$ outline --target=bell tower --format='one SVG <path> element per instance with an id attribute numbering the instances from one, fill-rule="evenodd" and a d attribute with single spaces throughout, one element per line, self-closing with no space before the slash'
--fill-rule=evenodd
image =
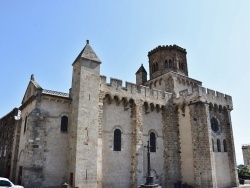
<path id="1" fill-rule="evenodd" d="M 173 71 L 183 75 L 188 76 L 188 69 L 186 55 L 187 54 L 186 50 L 176 45 L 169 45 L 164 46 L 159 46 L 154 49 L 148 53 L 149 62 L 150 80 L 162 75 L 170 71 Z"/>

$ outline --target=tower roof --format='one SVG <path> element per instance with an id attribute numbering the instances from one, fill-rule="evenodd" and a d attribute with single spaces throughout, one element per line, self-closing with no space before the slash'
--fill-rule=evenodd
<path id="1" fill-rule="evenodd" d="M 136 73 L 137 74 L 143 72 L 147 74 L 147 72 L 144 67 L 142 63 L 141 66 Z"/>
<path id="2" fill-rule="evenodd" d="M 83 49 L 77 57 L 74 62 L 78 60 L 80 58 L 82 58 L 94 61 L 100 63 L 101 63 L 101 61 L 96 54 L 89 44 L 89 40 L 87 40 L 86 43 L 85 47 Z"/>

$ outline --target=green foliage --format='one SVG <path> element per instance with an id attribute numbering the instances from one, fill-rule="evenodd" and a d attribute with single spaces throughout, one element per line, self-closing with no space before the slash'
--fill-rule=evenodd
<path id="1" fill-rule="evenodd" d="M 246 166 L 245 166 L 240 169 L 239 167 L 239 171 L 237 172 L 239 172 L 239 176 L 245 176 L 250 175 L 250 171 L 248 167 Z"/>

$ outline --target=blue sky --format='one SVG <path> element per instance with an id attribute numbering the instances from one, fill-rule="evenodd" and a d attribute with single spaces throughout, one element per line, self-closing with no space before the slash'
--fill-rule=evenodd
<path id="1" fill-rule="evenodd" d="M 141 64 L 148 70 L 147 52 L 160 45 L 176 44 L 186 49 L 190 77 L 202 81 L 204 86 L 232 96 L 234 104 L 232 116 L 236 153 L 238 164 L 243 163 L 241 145 L 250 143 L 249 132 L 250 134 L 248 102 L 250 67 L 250 0 L 204 0 L 200 1 L 196 0 L 187 1 L 181 0 L 138 0 L 134 1 L 122 0 L 95 1 L 77 0 L 68 1 L 64 0 L 24 0 L 20 1 L 8 0 L 1 0 L 0 5 L 0 61 L 1 65 L 0 84 L 1 89 L 0 96 L 0 118 L 16 107 L 19 107 L 31 75 L 34 74 L 37 82 L 44 88 L 68 93 L 71 83 L 72 68 L 71 64 L 85 45 L 87 39 L 91 40 L 90 44 L 102 61 L 101 74 L 110 77 L 118 78 L 124 81 L 135 82 L 135 73 Z"/>

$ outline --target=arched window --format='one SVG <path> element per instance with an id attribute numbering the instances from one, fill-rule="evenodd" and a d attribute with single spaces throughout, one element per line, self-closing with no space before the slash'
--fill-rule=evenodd
<path id="1" fill-rule="evenodd" d="M 165 68 L 169 68 L 169 65 L 167 60 L 165 60 Z"/>
<path id="2" fill-rule="evenodd" d="M 155 133 L 151 132 L 150 135 L 150 152 L 156 152 L 156 137 Z"/>
<path id="3" fill-rule="evenodd" d="M 24 129 L 24 134 L 26 132 L 27 122 L 27 115 L 25 116 Z"/>
<path id="4" fill-rule="evenodd" d="M 220 141 L 221 140 L 217 139 L 217 151 L 220 152 L 221 152 L 221 146 Z"/>
<path id="5" fill-rule="evenodd" d="M 114 151 L 121 151 L 121 131 L 119 129 L 115 129 L 114 134 L 114 146 L 113 144 Z"/>
<path id="6" fill-rule="evenodd" d="M 158 63 L 156 63 L 156 67 L 155 71 L 158 71 Z"/>
<path id="7" fill-rule="evenodd" d="M 67 132 L 68 130 L 68 117 L 66 116 L 62 116 L 61 119 L 61 132 Z"/>
<path id="8" fill-rule="evenodd" d="M 212 138 L 212 149 L 214 153 L 214 140 Z"/>
<path id="9" fill-rule="evenodd" d="M 171 60 L 169 60 L 169 68 L 173 68 L 173 65 Z"/>
<path id="10" fill-rule="evenodd" d="M 223 143 L 224 152 L 227 152 L 227 144 L 225 139 L 224 138 Z"/>
<path id="11" fill-rule="evenodd" d="M 181 70 L 184 70 L 184 66 L 182 62 L 181 65 Z"/>

